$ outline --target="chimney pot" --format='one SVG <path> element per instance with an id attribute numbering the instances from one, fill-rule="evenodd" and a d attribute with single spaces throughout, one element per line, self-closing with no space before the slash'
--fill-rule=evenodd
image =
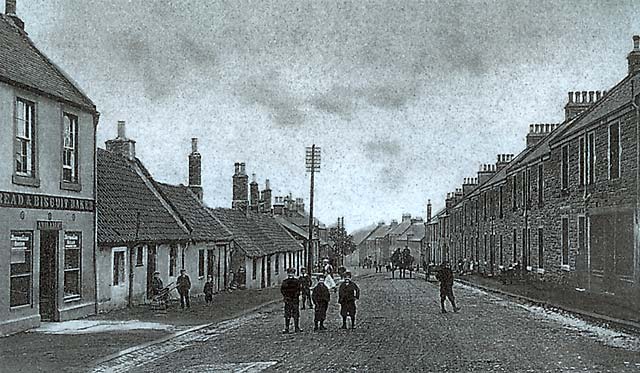
<path id="1" fill-rule="evenodd" d="M 640 35 L 634 35 L 633 38 L 634 47 L 634 51 L 640 51 Z"/>
<path id="2" fill-rule="evenodd" d="M 534 127 L 534 125 L 532 124 L 530 124 L 529 129 L 530 134 L 532 131 L 533 133 Z"/>
<path id="3" fill-rule="evenodd" d="M 126 139 L 126 122 L 124 121 L 118 121 L 117 124 L 117 138 L 120 139 Z"/>
<path id="4" fill-rule="evenodd" d="M 587 99 L 587 91 L 582 91 L 582 103 L 586 103 L 588 102 Z"/>
<path id="5" fill-rule="evenodd" d="M 265 188 L 266 190 L 270 190 L 270 180 L 268 179 L 266 179 L 265 184 Z"/>
<path id="6" fill-rule="evenodd" d="M 568 97 L 569 95 L 568 101 L 569 103 L 573 103 L 573 92 L 568 92 Z"/>
<path id="7" fill-rule="evenodd" d="M 6 0 L 5 5 L 5 14 L 9 16 L 15 16 L 16 14 L 16 0 Z"/>
<path id="8" fill-rule="evenodd" d="M 595 91 L 594 93 L 594 91 L 589 91 L 589 101 L 591 104 L 594 100 Z"/>
<path id="9" fill-rule="evenodd" d="M 198 138 L 193 138 L 191 139 L 192 153 L 198 153 Z"/>

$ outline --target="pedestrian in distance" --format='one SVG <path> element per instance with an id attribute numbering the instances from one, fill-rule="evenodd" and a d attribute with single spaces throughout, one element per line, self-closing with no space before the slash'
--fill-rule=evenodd
<path id="1" fill-rule="evenodd" d="M 299 327 L 299 298 L 301 290 L 300 281 L 295 276 L 295 269 L 290 267 L 287 271 L 288 277 L 281 283 L 281 294 L 283 295 L 284 307 L 285 328 L 282 333 L 286 334 L 289 333 L 290 321 L 293 317 L 295 332 L 303 332 Z"/>
<path id="2" fill-rule="evenodd" d="M 189 293 L 191 286 L 191 282 L 189 277 L 184 269 L 180 269 L 180 276 L 178 276 L 176 283 L 178 292 L 180 296 L 181 309 L 185 309 L 185 305 L 189 310 L 190 306 L 190 300 Z"/>
<path id="3" fill-rule="evenodd" d="M 456 306 L 455 299 L 453 292 L 453 288 L 454 278 L 453 272 L 449 266 L 449 261 L 444 261 L 441 266 L 441 267 L 436 276 L 436 277 L 440 282 L 440 289 L 441 311 L 442 313 L 446 313 L 445 302 L 448 297 L 454 312 L 458 312 L 460 308 Z"/>
<path id="4" fill-rule="evenodd" d="M 325 276 L 320 274 L 318 277 L 318 282 L 314 288 L 312 295 L 313 303 L 315 304 L 314 321 L 314 331 L 322 330 L 326 330 L 324 323 L 326 316 L 327 311 L 330 300 L 330 293 L 328 287 L 324 284 Z"/>
<path id="5" fill-rule="evenodd" d="M 351 279 L 351 272 L 346 272 L 345 275 L 344 281 L 339 288 L 339 298 L 338 302 L 341 306 L 342 325 L 341 329 L 347 329 L 347 324 L 346 322 L 348 316 L 351 320 L 351 329 L 355 328 L 356 306 L 356 300 L 358 300 L 360 296 L 360 292 L 359 288 Z"/>
<path id="6" fill-rule="evenodd" d="M 208 276 L 207 281 L 204 286 L 204 290 L 203 291 L 205 295 L 205 301 L 208 305 L 212 303 L 213 301 L 213 283 L 212 276 Z"/>
<path id="7" fill-rule="evenodd" d="M 301 274 L 299 278 L 300 282 L 302 299 L 302 304 L 301 309 L 305 309 L 306 303 L 309 302 L 309 308 L 313 310 L 313 305 L 311 297 L 311 290 L 312 283 L 311 276 L 307 275 L 305 267 L 300 269 Z"/>

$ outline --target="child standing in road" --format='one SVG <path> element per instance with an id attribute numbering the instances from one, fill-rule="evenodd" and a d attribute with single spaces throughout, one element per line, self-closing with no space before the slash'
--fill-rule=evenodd
<path id="1" fill-rule="evenodd" d="M 208 276 L 207 281 L 204 286 L 204 290 L 203 291 L 205 295 L 205 301 L 207 305 L 211 304 L 213 300 L 213 285 L 212 276 Z"/>

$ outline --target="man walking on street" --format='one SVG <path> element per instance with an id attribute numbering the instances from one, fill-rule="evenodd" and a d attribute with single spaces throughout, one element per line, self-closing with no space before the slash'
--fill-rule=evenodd
<path id="1" fill-rule="evenodd" d="M 325 276 L 323 275 L 318 275 L 318 284 L 314 287 L 312 297 L 315 304 L 314 325 L 314 331 L 322 330 L 326 330 L 324 323 L 326 318 L 326 314 L 330 300 L 330 293 L 328 287 L 324 284 Z"/>
<path id="2" fill-rule="evenodd" d="M 180 275 L 177 279 L 176 283 L 178 292 L 180 296 L 181 309 L 185 309 L 185 304 L 188 309 L 190 308 L 190 303 L 189 292 L 191 285 L 190 279 L 185 270 L 181 268 Z"/>
<path id="3" fill-rule="evenodd" d="M 356 304 L 356 300 L 358 300 L 360 295 L 360 291 L 357 285 L 351 281 L 351 272 L 346 272 L 345 275 L 344 281 L 339 288 L 339 299 L 338 301 L 341 306 L 342 325 L 342 329 L 347 329 L 346 319 L 348 315 L 351 319 L 351 328 L 355 328 Z"/>
<path id="4" fill-rule="evenodd" d="M 312 302 L 310 289 L 312 284 L 312 281 L 310 276 L 306 274 L 306 269 L 302 267 L 300 278 L 299 277 L 301 287 L 302 301 L 302 305 L 301 309 L 305 309 L 306 302 L 308 301 L 310 309 L 313 309 L 313 304 Z"/>
<path id="5" fill-rule="evenodd" d="M 449 267 L 448 261 L 444 261 L 436 277 L 440 282 L 440 288 L 441 310 L 442 313 L 446 313 L 445 304 L 446 299 L 448 298 L 453 308 L 454 312 L 457 312 L 461 309 L 456 306 L 455 302 L 455 298 L 453 294 L 453 286 L 454 278 L 452 270 Z"/>
<path id="6" fill-rule="evenodd" d="M 300 287 L 300 282 L 295 276 L 295 269 L 289 268 L 287 270 L 288 278 L 283 281 L 281 285 L 281 294 L 283 295 L 284 305 L 285 328 L 282 333 L 286 334 L 289 333 L 290 319 L 293 318 L 294 322 L 295 332 L 303 332 L 299 327 L 299 298 L 301 286 Z"/>

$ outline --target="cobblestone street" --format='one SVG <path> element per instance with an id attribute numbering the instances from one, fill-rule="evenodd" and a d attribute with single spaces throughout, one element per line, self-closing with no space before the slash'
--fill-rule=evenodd
<path id="1" fill-rule="evenodd" d="M 524 306 L 472 288 L 456 285 L 455 291 L 462 309 L 460 313 L 439 314 L 438 287 L 421 280 L 389 280 L 385 273 L 358 280 L 362 293 L 362 299 L 359 304 L 359 321 L 355 330 L 340 330 L 339 311 L 334 294 L 329 312 L 328 331 L 319 333 L 312 332 L 312 310 L 301 310 L 303 333 L 282 335 L 282 312 L 279 306 L 268 307 L 256 313 L 222 323 L 145 349 L 99 366 L 97 370 L 151 372 L 197 371 L 201 372 L 232 371 L 254 372 L 261 371 L 476 371 L 535 372 L 578 371 L 601 372 L 637 372 L 640 368 L 640 337 L 593 325 L 572 317 L 530 306 Z"/>

